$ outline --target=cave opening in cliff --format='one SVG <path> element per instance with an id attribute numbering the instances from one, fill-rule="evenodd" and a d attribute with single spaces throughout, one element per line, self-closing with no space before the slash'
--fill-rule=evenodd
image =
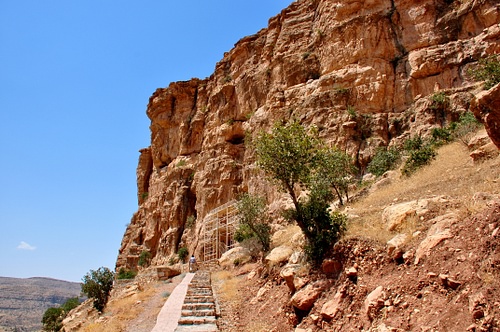
<path id="1" fill-rule="evenodd" d="M 244 143 L 245 136 L 240 134 L 236 134 L 232 136 L 226 141 L 234 145 L 239 145 Z"/>

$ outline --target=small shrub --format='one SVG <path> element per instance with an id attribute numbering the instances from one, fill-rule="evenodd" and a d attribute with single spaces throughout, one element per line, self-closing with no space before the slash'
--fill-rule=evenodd
<path id="1" fill-rule="evenodd" d="M 427 142 L 424 142 L 420 136 L 416 136 L 418 137 L 408 139 L 404 144 L 404 148 L 408 154 L 408 158 L 403 166 L 402 173 L 407 176 L 411 175 L 415 171 L 419 168 L 429 163 L 433 159 L 435 158 L 436 154 L 435 150 L 433 145 Z"/>
<path id="2" fill-rule="evenodd" d="M 420 149 L 422 146 L 424 144 L 422 139 L 421 136 L 417 136 L 412 138 L 411 137 L 404 141 L 403 145 L 403 149 L 408 152 L 412 152 L 411 151 Z"/>
<path id="3" fill-rule="evenodd" d="M 138 265 L 142 267 L 144 267 L 149 266 L 149 265 L 151 261 L 151 254 L 149 251 L 145 250 L 143 251 L 142 251 L 139 257 Z"/>
<path id="4" fill-rule="evenodd" d="M 124 280 L 130 279 L 134 279 L 135 278 L 137 274 L 136 272 L 131 270 L 127 270 L 123 268 L 121 268 L 118 273 L 117 275 L 117 279 Z"/>
<path id="5" fill-rule="evenodd" d="M 302 59 L 305 60 L 311 55 L 311 52 L 304 52 L 302 55 Z"/>
<path id="6" fill-rule="evenodd" d="M 435 110 L 440 109 L 444 109 L 449 105 L 450 101 L 448 96 L 443 92 L 438 92 L 431 96 L 432 103 L 430 107 L 430 108 Z"/>
<path id="7" fill-rule="evenodd" d="M 186 247 L 182 247 L 178 250 L 177 254 L 181 262 L 185 262 L 185 260 L 187 257 L 189 253 L 187 248 Z"/>
<path id="8" fill-rule="evenodd" d="M 195 225 L 196 219 L 193 215 L 191 215 L 187 217 L 186 222 L 186 226 L 187 228 L 191 228 Z"/>
<path id="9" fill-rule="evenodd" d="M 486 89 L 490 89 L 495 85 L 500 82 L 500 62 L 498 59 L 498 55 L 492 55 L 485 58 L 479 59 L 477 67 L 469 70 L 469 74 L 476 80 L 485 82 L 484 87 Z"/>
<path id="10" fill-rule="evenodd" d="M 141 195 L 141 199 L 144 200 L 146 200 L 148 197 L 149 193 L 147 192 L 143 192 Z"/>
<path id="11" fill-rule="evenodd" d="M 431 132 L 432 136 L 432 143 L 437 146 L 439 146 L 449 142 L 453 140 L 453 135 L 451 127 L 444 127 L 442 128 L 433 128 Z"/>
<path id="12" fill-rule="evenodd" d="M 234 235 L 234 239 L 238 242 L 242 243 L 242 242 L 255 236 L 254 232 L 253 232 L 247 224 L 239 224 L 236 230 Z"/>
<path id="13" fill-rule="evenodd" d="M 348 113 L 350 117 L 355 118 L 357 117 L 357 112 L 353 105 L 348 105 L 347 109 L 347 113 Z"/>
<path id="14" fill-rule="evenodd" d="M 168 261 L 168 264 L 171 266 L 175 264 L 176 263 L 176 259 L 174 257 L 170 257 Z"/>
<path id="15" fill-rule="evenodd" d="M 464 144 L 468 143 L 471 133 L 473 133 L 479 129 L 482 125 L 475 117 L 472 112 L 464 112 L 460 117 L 458 122 L 453 124 L 453 134 L 454 138 L 461 140 Z"/>
<path id="16" fill-rule="evenodd" d="M 308 211 L 313 213 L 313 215 L 309 216 L 318 225 L 322 225 L 322 231 L 313 236 L 314 237 L 308 236 L 304 250 L 309 261 L 316 265 L 320 265 L 328 251 L 330 251 L 335 243 L 339 240 L 346 230 L 347 216 L 339 211 L 335 211 L 331 213 L 326 212 L 326 210 L 312 206 L 311 201 L 309 201 L 305 206 Z"/>
<path id="17" fill-rule="evenodd" d="M 182 167 L 186 165 L 186 161 L 184 160 L 180 160 L 176 165 L 176 167 Z"/>
<path id="18" fill-rule="evenodd" d="M 394 147 L 389 149 L 382 147 L 378 148 L 374 157 L 367 167 L 367 171 L 377 176 L 381 176 L 386 172 L 390 170 L 395 168 L 395 167 L 399 162 L 401 158 L 401 153 Z"/>

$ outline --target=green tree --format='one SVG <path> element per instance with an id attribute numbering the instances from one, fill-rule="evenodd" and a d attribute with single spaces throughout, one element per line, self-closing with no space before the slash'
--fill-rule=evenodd
<path id="1" fill-rule="evenodd" d="M 73 309 L 79 306 L 80 304 L 80 300 L 77 298 L 79 297 L 75 297 L 67 300 L 61 307 L 66 315 L 68 313 Z"/>
<path id="2" fill-rule="evenodd" d="M 304 233 L 307 243 L 305 248 L 309 258 L 314 263 L 320 263 L 327 251 L 340 237 L 345 230 L 345 216 L 339 213 L 330 213 L 329 204 L 333 201 L 335 192 L 341 204 L 343 195 L 348 199 L 348 186 L 355 170 L 346 154 L 336 149 L 328 149 L 319 138 L 314 130 L 308 131 L 295 120 L 286 124 L 276 124 L 271 133 L 262 133 L 257 138 L 255 144 L 257 163 L 278 186 L 282 190 L 289 194 L 294 205 L 294 209 L 286 211 L 288 218 L 294 220 Z M 298 201 L 298 189 L 304 189 L 309 192 L 308 197 Z"/>
<path id="3" fill-rule="evenodd" d="M 82 286 L 82 293 L 86 294 L 89 298 L 93 298 L 93 305 L 98 311 L 102 312 L 108 300 L 111 291 L 113 286 L 114 277 L 114 273 L 106 267 L 101 267 L 97 270 L 91 270 L 82 278 L 83 282 Z"/>
<path id="4" fill-rule="evenodd" d="M 76 296 L 75 298 L 71 298 L 66 301 L 61 307 L 52 307 L 47 309 L 42 317 L 43 331 L 54 332 L 60 331 L 62 327 L 62 322 L 69 312 L 73 309 L 77 307 L 80 303 L 79 299 Z"/>
<path id="5" fill-rule="evenodd" d="M 63 313 L 64 312 L 62 308 L 51 307 L 46 310 L 42 318 L 43 330 L 44 331 L 55 332 L 59 331 L 62 327 Z"/>
<path id="6" fill-rule="evenodd" d="M 270 248 L 270 227 L 268 223 L 268 216 L 265 201 L 262 197 L 254 196 L 247 194 L 243 194 L 238 200 L 236 205 L 238 210 L 238 219 L 240 226 L 237 231 L 237 234 L 235 238 L 242 240 L 253 237 L 256 237 L 262 246 L 263 251 L 267 252 Z"/>

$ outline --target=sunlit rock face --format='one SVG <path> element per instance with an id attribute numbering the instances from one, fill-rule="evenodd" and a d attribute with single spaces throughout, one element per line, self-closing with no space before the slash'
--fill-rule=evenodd
<path id="1" fill-rule="evenodd" d="M 377 147 L 398 144 L 411 135 L 428 135 L 432 128 L 446 125 L 468 109 L 478 87 L 467 74 L 469 68 L 481 57 L 500 51 L 500 6 L 497 1 L 425 1 L 407 0 L 367 1 L 298 0 L 269 21 L 268 27 L 251 36 L 244 37 L 217 63 L 214 73 L 208 78 L 173 83 L 154 92 L 149 101 L 147 114 L 151 121 L 151 146 L 141 151 L 137 173 L 139 209 L 134 215 L 124 235 L 117 262 L 117 268 L 136 268 L 140 253 L 145 250 L 152 252 L 153 264 L 166 264 L 182 245 L 192 253 L 201 254 L 201 220 L 213 209 L 247 191 L 266 196 L 269 202 L 278 202 L 283 199 L 255 167 L 250 138 L 263 130 L 267 130 L 278 120 L 294 118 L 309 126 L 316 126 L 323 140 L 349 153 L 362 173 L 373 156 Z M 450 106 L 445 111 L 432 106 L 432 95 L 439 91 L 449 96 Z"/>

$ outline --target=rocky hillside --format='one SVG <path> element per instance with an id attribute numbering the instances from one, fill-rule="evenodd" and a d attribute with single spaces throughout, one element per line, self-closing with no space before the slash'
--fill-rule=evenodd
<path id="1" fill-rule="evenodd" d="M 0 331 L 13 331 L 16 327 L 18 331 L 39 331 L 42 327 L 41 320 L 46 309 L 60 305 L 70 298 L 80 296 L 81 287 L 79 283 L 69 282 L 45 278 L 32 278 L 24 279 L 0 277 Z"/>
<path id="2" fill-rule="evenodd" d="M 489 54 L 500 53 L 500 6 L 497 0 L 397 0 L 363 1 L 297 0 L 269 21 L 268 27 L 239 41 L 216 66 L 214 73 L 209 78 L 171 83 L 168 88 L 160 88 L 150 97 L 147 114 L 151 121 L 151 145 L 141 151 L 137 172 L 139 210 L 134 214 L 123 238 L 117 261 L 117 268 L 135 269 L 141 252 L 150 251 L 155 265 L 166 264 L 182 245 L 188 247 L 190 252 L 200 253 L 200 232 L 203 218 L 213 209 L 245 192 L 265 194 L 269 203 L 279 202 L 280 196 L 255 168 L 253 154 L 247 140 L 260 131 L 268 129 L 277 120 L 296 118 L 306 125 L 316 125 L 325 141 L 348 152 L 363 174 L 377 147 L 399 144 L 410 135 L 427 135 L 432 128 L 446 125 L 468 109 L 481 87 L 470 79 L 467 69 Z M 433 107 L 432 97 L 436 92 L 450 99 L 446 108 Z"/>

